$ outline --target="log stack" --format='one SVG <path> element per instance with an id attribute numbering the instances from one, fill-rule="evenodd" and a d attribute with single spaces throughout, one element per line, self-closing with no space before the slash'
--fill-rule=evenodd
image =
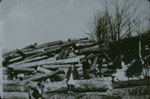
<path id="1" fill-rule="evenodd" d="M 41 44 L 37 44 L 37 43 L 29 45 L 21 49 L 17 49 L 13 51 L 4 54 L 3 57 L 3 67 L 5 67 L 4 72 L 6 77 L 8 77 L 4 79 L 11 81 L 15 81 L 17 80 L 18 82 L 25 83 L 29 81 L 37 82 L 41 81 L 45 81 L 49 79 L 54 83 L 61 83 L 67 78 L 65 78 L 68 68 L 73 66 L 74 64 L 77 68 L 77 69 L 81 75 L 81 79 L 83 80 L 82 77 L 83 70 L 82 67 L 82 60 L 84 59 L 91 60 L 91 63 L 89 68 L 90 74 L 93 70 L 95 72 L 100 64 L 99 62 L 104 60 L 105 58 L 105 61 L 109 61 L 113 66 L 113 58 L 114 57 L 110 56 L 116 54 L 112 51 L 116 48 L 115 47 L 116 42 L 111 42 L 108 44 L 104 42 L 99 42 L 93 41 L 87 38 L 80 38 L 82 39 L 77 39 L 65 41 L 60 41 L 62 40 Z M 124 58 L 126 58 L 125 56 L 129 54 L 126 54 L 126 49 L 130 49 L 130 51 L 134 51 L 137 47 L 138 46 L 127 46 L 128 40 L 132 42 L 132 39 L 126 39 L 119 41 L 120 47 L 124 56 Z M 91 79 L 89 84 L 87 81 L 80 81 L 79 79 L 78 84 L 81 88 L 81 92 L 82 91 L 86 89 L 84 85 L 89 86 L 88 88 L 91 88 L 88 90 L 92 91 L 97 90 L 93 85 L 97 83 L 92 83 Z M 144 46 L 148 46 L 148 52 L 149 50 L 150 42 L 145 40 L 142 38 L 143 42 L 141 43 L 146 45 Z M 7 88 L 7 84 L 5 84 L 4 87 L 6 91 L 12 86 L 10 86 Z M 101 87 L 100 82 L 97 82 L 98 85 L 96 87 L 100 89 Z M 138 37 L 135 37 L 136 41 L 136 45 L 138 44 Z M 149 58 L 143 56 L 146 61 L 146 59 L 148 60 Z M 146 36 L 147 40 L 150 36 Z M 82 84 L 84 86 L 82 90 Z M 108 89 L 110 88 L 106 88 L 104 89 Z M 12 90 L 14 90 L 13 87 Z M 18 90 L 20 90 L 19 87 Z M 56 89 L 59 90 L 59 88 Z M 101 66 L 102 68 L 102 63 Z"/>
<path id="2" fill-rule="evenodd" d="M 49 79 L 52 83 L 53 86 L 56 83 L 63 83 L 66 78 L 66 74 L 69 67 L 76 66 L 80 74 L 82 75 L 83 70 L 82 69 L 82 65 L 80 61 L 86 57 L 90 54 L 94 53 L 98 54 L 104 51 L 107 51 L 107 48 L 100 48 L 97 42 L 91 40 L 87 38 L 79 38 L 81 39 L 76 39 L 65 41 L 60 41 L 62 40 L 50 42 L 42 44 L 37 44 L 37 43 L 29 45 L 21 49 L 17 49 L 13 51 L 4 54 L 3 57 L 3 66 L 8 70 L 4 72 L 6 76 L 7 75 L 5 79 L 6 80 L 14 82 L 16 81 L 19 82 L 13 85 L 13 86 L 9 84 L 4 84 L 4 91 L 23 91 L 21 87 L 24 87 L 18 83 L 24 84 L 29 81 L 34 82 L 45 81 Z M 80 81 L 79 79 L 79 85 L 76 87 L 82 86 L 81 82 L 87 83 L 86 82 L 86 80 Z M 95 59 L 96 58 L 98 61 L 98 56 L 94 56 L 91 58 Z M 96 65 L 97 61 L 95 60 L 95 63 L 92 65 Z M 86 90 L 86 88 L 81 88 L 81 90 Z M 59 87 L 57 87 L 56 91 L 59 90 Z M 60 89 L 64 88 L 60 86 Z M 94 69 L 95 66 L 91 68 Z M 92 86 L 91 89 L 89 90 L 92 90 Z M 106 89 L 108 88 L 103 88 Z"/>

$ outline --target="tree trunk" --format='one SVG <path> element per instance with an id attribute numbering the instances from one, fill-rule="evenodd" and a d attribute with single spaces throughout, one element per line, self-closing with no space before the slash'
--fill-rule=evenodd
<path id="1" fill-rule="evenodd" d="M 59 54 L 56 58 L 56 60 L 62 59 L 62 57 L 64 53 L 66 48 L 63 48 Z"/>
<path id="2" fill-rule="evenodd" d="M 112 81 L 108 78 L 91 78 L 93 79 L 85 80 L 76 80 L 75 88 L 74 91 L 77 92 L 95 92 L 93 91 L 98 92 L 104 92 L 108 90 L 108 89 L 112 89 L 111 82 Z M 45 84 L 45 86 L 47 90 L 46 92 L 65 92 L 69 91 L 67 89 L 67 83 L 63 81 L 59 82 L 52 82 Z M 25 92 L 26 90 L 24 86 L 25 85 L 17 85 L 17 84 L 12 86 L 4 85 L 4 91 L 15 91 L 13 92 L 17 91 L 19 92 L 23 91 Z"/>
<path id="3" fill-rule="evenodd" d="M 43 74 L 37 75 L 39 74 L 34 75 L 30 78 L 23 80 L 23 83 L 25 83 L 29 81 L 36 81 L 49 78 L 53 76 L 62 72 L 63 71 L 58 70 L 57 71 L 48 73 L 47 74 Z"/>
<path id="4" fill-rule="evenodd" d="M 27 67 L 25 68 L 29 67 L 27 68 L 32 67 L 34 67 L 44 65 L 60 65 L 73 64 L 78 64 L 80 61 L 80 59 L 85 57 L 85 55 L 80 55 L 82 56 L 79 56 L 72 58 L 60 60 L 53 60 L 53 61 L 49 59 L 45 60 L 39 61 L 37 65 L 37 62 L 28 63 L 22 64 L 15 64 L 17 65 L 13 64 L 8 66 L 9 67 Z"/>
<path id="5" fill-rule="evenodd" d="M 62 40 L 57 40 L 59 41 L 55 41 L 46 43 L 36 46 L 37 50 L 38 49 L 51 46 L 55 45 L 59 45 L 64 43 L 63 42 Z"/>
<path id="6" fill-rule="evenodd" d="M 94 61 L 90 69 L 90 71 L 92 71 L 96 70 L 97 66 L 96 68 L 98 60 L 98 56 L 96 57 L 95 57 Z"/>
<path id="7" fill-rule="evenodd" d="M 79 50 L 80 51 L 76 54 L 86 54 L 93 53 L 97 53 L 105 51 L 108 51 L 110 49 L 108 47 L 100 48 L 98 46 L 94 47 L 96 48 L 92 47 Z"/>
<path id="8" fill-rule="evenodd" d="M 71 48 L 69 47 L 67 48 L 66 48 L 62 57 L 62 59 L 66 59 L 68 57 L 71 50 Z"/>

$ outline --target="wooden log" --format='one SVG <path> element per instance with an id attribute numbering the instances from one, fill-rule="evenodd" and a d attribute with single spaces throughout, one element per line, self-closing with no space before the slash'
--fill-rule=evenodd
<path id="1" fill-rule="evenodd" d="M 55 48 L 51 48 L 47 50 L 42 53 L 37 54 L 32 56 L 27 59 L 29 59 L 41 56 L 48 55 L 51 53 L 56 53 L 60 51 L 61 49 L 61 47 L 59 46 Z"/>
<path id="2" fill-rule="evenodd" d="M 9 59 L 9 61 L 17 60 L 17 58 L 22 57 L 28 57 L 32 55 L 33 55 L 44 52 L 44 50 L 40 49 L 41 50 L 37 49 L 39 50 L 35 50 L 28 52 L 24 52 L 20 50 L 17 49 L 17 52 L 13 54 L 10 54 Z M 15 60 L 15 58 L 16 58 L 16 59 Z"/>
<path id="3" fill-rule="evenodd" d="M 21 51 L 23 51 L 27 49 L 31 49 L 29 48 L 34 49 L 35 49 L 37 45 L 37 43 L 36 43 L 29 45 L 21 49 Z"/>
<path id="4" fill-rule="evenodd" d="M 96 70 L 97 66 L 98 57 L 99 56 L 95 57 L 94 61 L 90 69 L 90 71 L 92 71 Z"/>
<path id="5" fill-rule="evenodd" d="M 87 41 L 88 39 L 86 36 L 85 38 L 73 39 L 68 39 L 69 42 L 69 40 L 72 41 L 76 41 L 80 42 L 83 41 Z"/>
<path id="6" fill-rule="evenodd" d="M 32 47 L 34 47 L 38 44 L 36 43 L 29 45 L 19 50 L 22 51 L 24 51 L 22 52 L 29 50 L 30 48 L 30 50 L 34 48 Z M 12 53 L 13 56 L 13 54 L 17 54 L 15 53 L 18 51 L 15 50 L 11 51 L 7 53 L 3 54 L 3 58 L 9 57 Z"/>
<path id="7" fill-rule="evenodd" d="M 25 59 L 21 61 L 9 64 L 8 67 L 14 67 L 15 65 L 28 63 L 37 61 L 41 61 L 42 59 L 46 59 L 50 57 L 47 56 L 41 56 L 43 57 L 38 57 L 31 59 Z M 10 62 L 15 60 L 13 59 L 11 60 L 10 61 Z"/>
<path id="8" fill-rule="evenodd" d="M 14 80 L 10 80 L 8 81 L 4 81 L 3 85 L 4 87 L 3 88 L 4 92 L 27 92 L 27 90 L 25 84 L 23 82 Z M 31 82 L 32 86 L 36 86 L 37 84 L 37 82 Z"/>
<path id="9" fill-rule="evenodd" d="M 88 40 L 81 40 L 77 42 L 79 43 L 92 43 L 96 41 L 92 40 L 86 39 Z"/>
<path id="10" fill-rule="evenodd" d="M 7 64 L 11 64 L 15 62 L 19 62 L 17 61 L 23 58 L 22 57 L 23 56 L 18 57 L 11 59 L 7 62 L 10 62 Z"/>
<path id="11" fill-rule="evenodd" d="M 64 53 L 66 48 L 63 48 L 59 54 L 56 58 L 56 60 L 62 59 L 62 57 Z"/>
<path id="12" fill-rule="evenodd" d="M 65 44 L 60 45 L 61 48 L 69 47 L 70 46 L 74 46 L 75 44 L 78 40 L 74 40 L 74 41 L 63 43 Z"/>
<path id="13" fill-rule="evenodd" d="M 30 59 L 25 59 L 25 60 L 21 62 L 21 64 L 26 63 L 35 62 L 36 61 L 40 61 L 45 59 L 49 59 L 47 58 L 54 56 L 52 55 L 50 56 L 43 56 Z"/>
<path id="14" fill-rule="evenodd" d="M 91 43 L 76 43 L 76 49 L 80 49 L 90 47 L 97 45 L 99 44 L 97 42 L 93 42 Z"/>
<path id="15" fill-rule="evenodd" d="M 24 57 L 20 56 L 20 57 L 15 58 L 8 61 L 7 65 L 8 65 L 19 62 L 24 60 Z"/>
<path id="16" fill-rule="evenodd" d="M 60 60 L 54 60 L 56 59 L 52 60 L 51 58 L 46 60 L 39 61 L 38 63 L 36 62 L 21 64 L 15 64 L 17 65 L 13 64 L 8 66 L 9 67 L 27 67 L 25 68 L 29 67 L 27 68 L 32 67 L 34 67 L 44 65 L 60 65 L 73 64 L 78 64 L 80 62 L 80 58 L 84 58 L 85 56 L 86 55 L 82 55 L 80 56 L 79 56 L 72 58 Z"/>
<path id="17" fill-rule="evenodd" d="M 60 47 L 60 45 L 52 45 L 54 46 L 45 47 L 44 50 L 45 51 L 49 50 L 50 49 L 55 49 Z"/>
<path id="18" fill-rule="evenodd" d="M 92 48 L 87 48 L 79 50 L 76 54 L 80 54 L 78 55 L 83 54 L 84 54 L 97 53 L 107 51 L 110 49 L 108 47 L 102 48 L 100 48 L 96 47 L 98 48 L 94 48 L 90 47 Z"/>
<path id="19" fill-rule="evenodd" d="M 37 69 L 38 73 L 39 72 L 47 74 L 51 73 L 53 72 L 45 68 L 39 67 Z"/>
<path id="20" fill-rule="evenodd" d="M 87 40 L 89 38 L 79 38 L 81 39 L 71 40 L 70 41 L 65 43 L 60 46 L 62 48 L 71 46 L 75 46 L 75 43 L 79 42 L 77 41 Z"/>
<path id="21" fill-rule="evenodd" d="M 58 74 L 56 75 L 55 75 L 51 78 L 55 81 L 64 81 L 62 80 L 66 79 L 66 75 L 64 74 Z"/>
<path id="22" fill-rule="evenodd" d="M 29 97 L 27 92 L 3 92 L 3 95 L 4 99 L 28 99 Z"/>
<path id="23" fill-rule="evenodd" d="M 49 54 L 49 56 L 45 55 L 46 56 L 37 57 L 30 59 L 27 58 L 20 62 L 16 62 L 15 64 L 11 64 L 13 65 L 22 64 L 35 62 L 45 60 L 49 58 L 54 56 L 55 54 L 56 53 L 51 53 L 51 57 Z"/>
<path id="24" fill-rule="evenodd" d="M 3 85 L 3 91 L 6 92 L 20 92 L 24 91 L 24 89 L 23 85 Z"/>
<path id="25" fill-rule="evenodd" d="M 64 44 L 63 43 L 60 39 L 60 41 L 56 41 L 43 44 L 39 45 L 36 46 L 37 50 L 38 49 L 46 47 L 56 45 L 58 45 L 63 44 L 60 46 L 61 48 L 73 45 L 77 42 L 81 40 L 89 39 L 87 38 L 81 38 L 81 39 L 70 41 L 72 42 L 68 42 Z M 13 54 L 17 52 L 15 51 L 10 51 L 12 52 L 8 53 L 5 55 L 4 56 L 10 55 L 12 53 Z M 30 45 L 28 46 L 24 48 L 23 49 L 29 48 L 29 46 L 31 47 L 31 45 Z M 51 51 L 53 49 L 50 49 L 50 53 Z M 46 52 L 44 53 L 42 54 L 44 54 L 48 53 Z M 21 50 L 22 52 L 22 48 Z M 32 44 L 32 46 L 33 46 L 33 45 Z M 54 48 L 54 50 L 55 50 L 55 49 Z M 49 51 L 48 50 L 48 52 L 49 52 Z"/>
<path id="26" fill-rule="evenodd" d="M 17 55 L 20 56 L 9 60 L 7 64 L 11 64 L 20 62 L 21 60 L 21 63 L 25 63 L 37 61 L 41 60 L 46 59 L 55 55 L 55 53 L 52 53 L 47 56 L 38 57 L 30 59 L 31 58 L 26 58 L 25 60 L 25 57 L 30 57 L 28 56 L 34 55 L 40 53 L 42 53 L 44 51 L 40 49 L 41 50 L 31 51 L 33 52 L 28 52 L 22 53 L 26 56 L 21 56 Z M 23 62 L 23 60 L 24 60 L 24 61 Z"/>
<path id="27" fill-rule="evenodd" d="M 71 48 L 69 47 L 67 48 L 66 48 L 62 57 L 62 59 L 66 59 L 68 57 L 71 50 Z"/>
<path id="28" fill-rule="evenodd" d="M 65 65 L 44 65 L 42 66 L 43 68 L 52 69 L 65 68 L 69 68 L 73 66 L 74 65 L 67 64 Z M 82 67 L 82 64 L 77 64 L 76 66 L 77 68 Z"/>
<path id="29" fill-rule="evenodd" d="M 59 45 L 64 43 L 63 42 L 62 40 L 57 40 L 59 41 L 55 41 L 46 43 L 39 45 L 36 46 L 37 50 L 38 49 L 51 46 L 55 45 Z"/>
<path id="30" fill-rule="evenodd" d="M 26 72 L 30 73 L 35 72 L 35 69 L 31 68 L 20 68 L 22 67 L 18 68 L 15 67 L 11 69 L 14 70 L 12 71 L 19 73 L 28 73 Z"/>
<path id="31" fill-rule="evenodd" d="M 9 86 L 14 85 L 22 85 L 19 81 L 15 80 L 3 80 L 3 85 L 11 85 Z"/>
<path id="32" fill-rule="evenodd" d="M 93 91 L 100 92 L 104 92 L 110 89 L 112 89 L 112 85 L 111 80 L 110 78 L 91 78 L 93 79 L 85 80 L 76 80 L 75 88 L 74 91 L 77 92 L 95 92 Z M 64 81 L 60 81 L 62 82 L 52 82 L 45 84 L 46 90 L 47 88 L 46 93 L 53 92 L 65 92 L 69 91 L 67 89 L 67 83 Z M 12 87 L 9 85 L 4 85 L 4 90 L 6 91 L 10 90 L 8 91 L 12 91 L 25 92 L 26 90 L 23 84 L 21 85 L 16 85 L 18 84 L 12 86 Z M 63 77 L 62 79 L 64 79 Z M 16 86 L 16 90 L 15 88 Z M 23 87 L 24 89 L 22 89 Z"/>
<path id="33" fill-rule="evenodd" d="M 23 83 L 25 83 L 29 81 L 36 81 L 49 78 L 53 76 L 62 72 L 61 70 L 57 70 L 57 71 L 46 74 L 34 75 L 30 78 L 23 80 Z"/>
<path id="34" fill-rule="evenodd" d="M 102 92 L 109 90 L 107 89 L 112 89 L 110 78 L 92 78 L 94 79 L 84 80 L 77 80 L 76 82 L 74 91 L 77 92 L 91 92 L 95 91 Z M 47 90 L 47 92 L 63 92 L 67 91 L 67 86 L 66 82 L 51 82 L 50 84 L 46 84 Z"/>

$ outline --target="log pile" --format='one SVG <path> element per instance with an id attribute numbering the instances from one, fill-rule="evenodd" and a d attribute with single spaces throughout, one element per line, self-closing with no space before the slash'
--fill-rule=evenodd
<path id="1" fill-rule="evenodd" d="M 35 82 L 51 80 L 49 81 L 53 84 L 57 82 L 63 84 L 66 77 L 67 70 L 71 67 L 75 65 L 76 66 L 79 73 L 80 79 L 77 84 L 81 88 L 77 87 L 77 88 L 82 90 L 79 91 L 85 91 L 87 86 L 88 87 L 90 91 L 98 90 L 102 88 L 99 81 L 94 83 L 93 84 L 92 80 L 89 80 L 90 84 L 86 79 L 84 82 L 83 75 L 83 65 L 82 61 L 86 59 L 89 63 L 90 65 L 89 69 L 89 73 L 93 74 L 89 76 L 94 78 L 96 76 L 101 77 L 106 76 L 110 76 L 116 71 L 111 68 L 115 68 L 112 66 L 116 66 L 117 65 L 113 63 L 116 61 L 116 56 L 119 54 L 115 51 L 117 43 L 124 57 L 124 61 L 126 61 L 130 58 L 129 53 L 132 51 L 137 54 L 138 54 L 138 50 L 139 37 L 133 37 L 135 38 L 130 38 L 121 40 L 118 42 L 99 42 L 93 41 L 87 38 L 75 39 L 72 40 L 68 39 L 68 41 L 63 41 L 59 40 L 59 41 L 50 42 L 43 44 L 37 44 L 37 43 L 29 45 L 21 49 L 17 49 L 13 51 L 4 54 L 3 57 L 3 67 L 5 67 L 4 74 L 6 78 L 4 79 L 11 81 L 17 81 L 24 84 L 29 81 Z M 142 46 L 144 50 L 147 49 L 144 47 L 148 46 L 147 51 L 143 51 L 148 53 L 150 50 L 150 44 L 149 40 L 150 36 L 149 35 L 147 36 L 143 35 L 141 42 L 143 46 Z M 149 60 L 149 54 L 146 54 L 142 56 L 144 60 Z M 4 87 L 6 92 L 9 89 L 11 89 L 9 85 L 7 89 L 7 83 Z M 56 91 L 63 89 L 63 86 L 59 87 L 61 88 L 59 89 L 57 85 Z M 93 85 L 97 83 L 98 84 L 95 88 Z M 17 90 L 21 90 L 20 87 L 16 87 L 19 89 L 15 89 Z M 110 89 L 106 87 L 105 87 L 104 89 Z M 15 90 L 13 87 L 12 90 Z M 18 86 L 17 83 L 16 86 Z"/>
<path id="2" fill-rule="evenodd" d="M 97 54 L 99 54 L 108 50 L 108 47 L 105 48 L 101 47 L 100 49 L 98 42 L 90 40 L 87 38 L 80 38 L 82 39 L 77 39 L 65 41 L 58 40 L 60 41 L 49 42 L 44 44 L 40 44 L 34 43 L 36 44 L 29 45 L 21 49 L 17 49 L 13 51 L 4 54 L 3 57 L 3 66 L 6 68 L 4 72 L 6 76 L 5 80 L 12 81 L 16 81 L 20 83 L 24 84 L 29 81 L 34 82 L 44 81 L 51 80 L 49 81 L 55 83 L 59 81 L 64 81 L 66 78 L 66 74 L 69 67 L 76 66 L 78 71 L 81 76 L 81 80 L 82 78 L 82 73 L 83 73 L 81 60 L 82 60 L 91 54 L 97 55 L 90 58 L 91 59 L 96 59 L 93 64 L 91 68 L 93 69 L 91 70 L 95 70 L 98 58 Z M 22 90 L 21 86 L 17 83 L 11 87 L 11 86 L 6 83 L 4 86 L 4 91 L 20 91 Z M 82 82 L 86 83 L 86 81 L 82 81 L 79 80 L 79 86 L 81 86 L 80 82 Z M 80 90 L 84 90 L 87 88 L 84 88 Z M 92 85 L 91 87 L 90 91 L 91 89 L 92 91 Z M 58 87 L 57 90 L 59 90 Z M 108 89 L 106 88 L 105 88 L 103 89 Z"/>

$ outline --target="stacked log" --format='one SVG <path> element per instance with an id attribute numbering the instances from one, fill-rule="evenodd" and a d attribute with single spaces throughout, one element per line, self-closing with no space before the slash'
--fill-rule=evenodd
<path id="1" fill-rule="evenodd" d="M 77 69 L 81 75 L 81 79 L 82 79 L 83 70 L 81 61 L 84 59 L 91 60 L 92 62 L 89 71 L 95 71 L 97 68 L 99 60 L 104 58 L 105 55 L 106 60 L 112 60 L 110 52 L 116 47 L 114 46 L 117 42 L 112 42 L 109 44 L 107 44 L 103 42 L 98 42 L 90 40 L 87 38 L 80 38 L 82 39 L 78 39 L 65 41 L 58 40 L 60 41 L 49 42 L 44 44 L 37 44 L 37 43 L 29 45 L 21 49 L 18 49 L 10 52 L 3 55 L 4 62 L 3 63 L 7 71 L 5 71 L 5 75 L 9 75 L 8 80 L 12 80 L 13 81 L 17 79 L 20 82 L 27 83 L 25 82 L 32 81 L 38 82 L 40 81 L 44 81 L 50 78 L 54 80 L 50 85 L 49 84 L 51 90 L 49 91 L 53 91 L 64 90 L 66 85 L 63 81 L 64 80 L 65 80 L 66 73 L 69 67 L 73 67 L 74 64 L 77 68 Z M 93 91 L 99 90 L 103 87 L 109 87 L 107 86 L 101 85 L 100 81 L 95 79 L 95 81 L 90 80 L 78 80 L 77 82 L 76 91 L 84 91 L 88 90 Z M 122 46 L 119 47 L 123 50 L 128 49 L 127 46 L 128 41 L 126 41 L 126 39 L 118 41 L 120 42 L 118 43 L 126 46 L 126 48 L 122 48 L 124 47 Z M 22 81 L 14 77 L 17 76 L 19 74 L 24 74 L 25 76 Z M 143 40 L 142 44 L 150 45 L 147 41 Z M 63 84 L 61 85 L 53 88 L 53 86 L 57 85 L 57 83 Z M 129 48 L 131 50 L 132 48 L 132 52 L 136 47 L 131 46 L 133 47 Z M 144 57 L 143 60 L 148 60 L 149 58 L 148 59 Z M 58 79 L 61 82 L 57 82 Z M 12 90 L 16 90 L 13 87 Z M 22 90 L 18 88 L 17 88 L 17 90 Z M 7 85 L 5 87 L 7 90 Z M 137 36 L 135 39 L 136 39 L 137 42 Z M 103 89 L 107 89 L 109 88 L 105 88 Z M 148 37 L 145 38 L 148 39 Z M 75 55 L 70 55 L 73 54 Z"/>
<path id="2" fill-rule="evenodd" d="M 58 81 L 63 82 L 66 78 L 66 76 L 67 70 L 75 64 L 76 67 L 80 74 L 82 75 L 82 65 L 80 62 L 80 60 L 85 58 L 87 56 L 84 54 L 89 53 L 87 54 L 93 53 L 97 53 L 101 52 L 101 48 L 100 50 L 98 43 L 90 40 L 87 39 L 89 38 L 83 38 L 79 39 L 64 41 L 58 41 L 50 42 L 43 44 L 38 45 L 37 43 L 33 44 L 32 44 L 21 49 L 18 49 L 9 53 L 5 54 L 4 60 L 8 60 L 6 63 L 6 67 L 8 70 L 7 72 L 6 70 L 6 75 L 9 75 L 8 80 L 12 80 L 12 81 L 16 80 L 19 82 L 24 84 L 29 81 L 36 82 L 43 81 L 47 81 L 45 80 L 50 79 L 55 82 L 53 83 L 58 83 L 55 81 Z M 11 86 L 7 84 L 5 84 L 4 86 L 5 91 L 22 91 L 22 89 L 21 87 L 25 85 L 18 85 L 18 84 Z M 21 80 L 17 78 L 16 79 L 17 75 L 23 74 L 24 76 Z M 76 50 L 81 53 L 75 53 L 75 49 Z M 94 62 L 93 67 L 95 63 L 96 64 L 97 61 Z M 56 88 L 56 91 L 60 89 L 58 88 Z M 86 87 L 82 89 L 80 90 L 86 89 Z M 81 86 L 80 84 L 79 82 L 79 86 Z M 80 82 L 80 81 L 81 80 L 77 81 Z M 75 55 L 70 55 L 73 54 Z M 16 86 L 16 90 L 15 88 Z"/>
<path id="3" fill-rule="evenodd" d="M 77 92 L 92 92 L 90 91 L 94 92 L 92 91 L 103 92 L 109 90 L 107 89 L 112 89 L 111 84 L 110 78 L 91 78 L 93 79 L 85 80 L 76 80 L 76 83 L 74 91 Z M 63 81 L 59 82 L 55 82 L 47 83 L 45 84 L 46 90 L 47 93 L 52 92 L 67 92 L 67 83 Z M 16 91 L 21 92 L 25 92 L 27 91 L 24 86 L 23 83 L 17 84 L 15 84 L 15 81 L 13 85 L 11 84 L 5 83 L 4 91 L 11 92 L 11 91 L 18 92 Z M 37 85 L 34 82 L 33 81 L 33 86 Z M 12 86 L 14 87 L 11 87 Z"/>

